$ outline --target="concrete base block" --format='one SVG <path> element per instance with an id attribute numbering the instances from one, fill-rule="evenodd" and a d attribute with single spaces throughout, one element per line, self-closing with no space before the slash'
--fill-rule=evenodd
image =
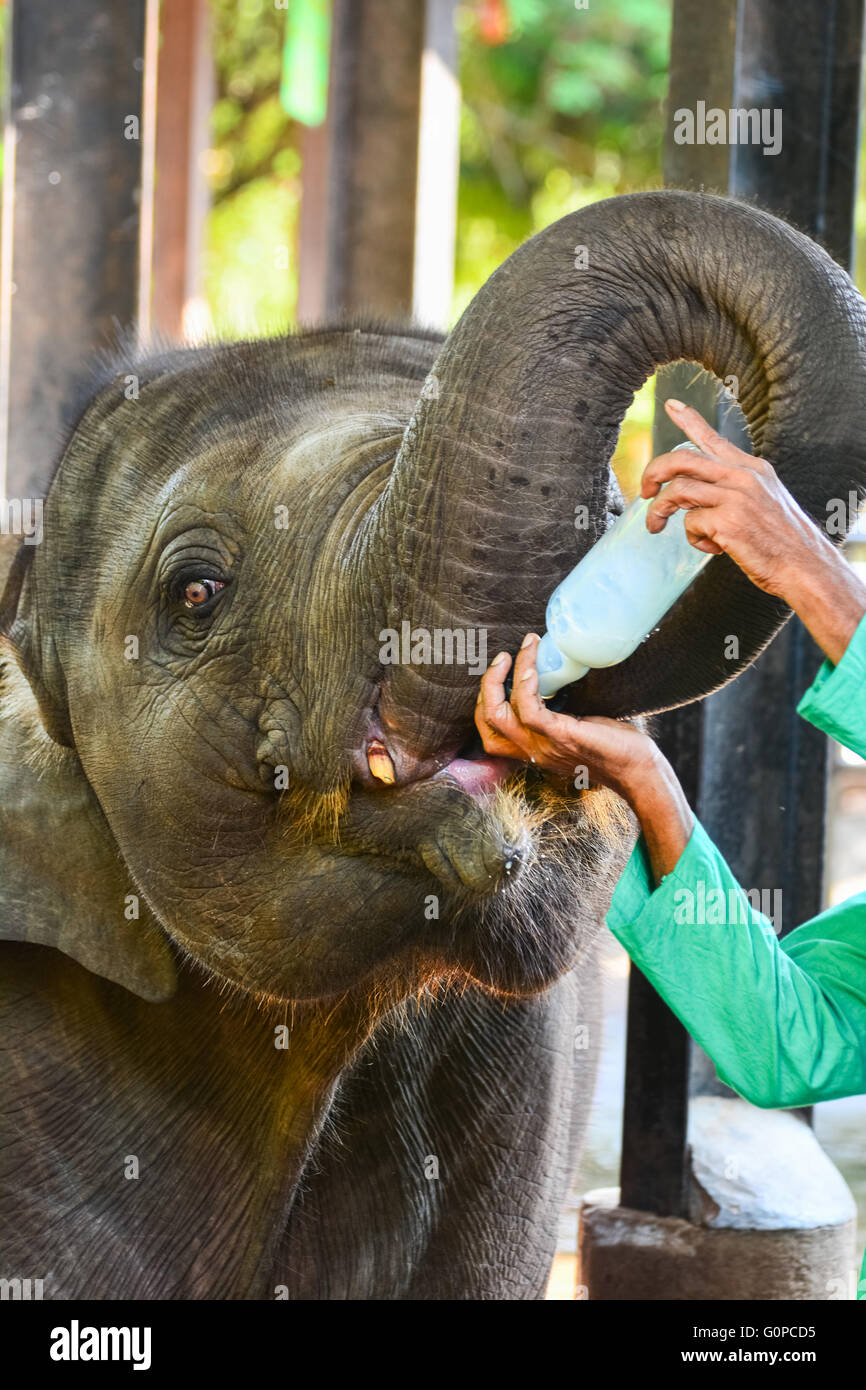
<path id="1" fill-rule="evenodd" d="M 589 1300 L 626 1300 L 828 1300 L 852 1297 L 856 1281 L 856 1211 L 851 1193 L 807 1126 L 792 1113 L 758 1110 L 741 1100 L 703 1096 L 693 1102 L 690 1126 L 692 1183 L 689 1220 L 657 1216 L 620 1207 L 616 1188 L 588 1193 L 580 1211 L 579 1278 Z"/>
<path id="2" fill-rule="evenodd" d="M 847 1296 L 853 1259 L 854 1222 L 842 1226 L 778 1232 L 704 1228 L 680 1219 L 655 1217 L 620 1207 L 606 1208 L 585 1203 L 582 1210 L 579 1244 L 579 1279 L 590 1300 L 786 1300 L 827 1300 Z"/>

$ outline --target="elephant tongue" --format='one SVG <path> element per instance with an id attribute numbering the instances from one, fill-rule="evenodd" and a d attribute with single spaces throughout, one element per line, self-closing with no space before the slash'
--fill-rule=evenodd
<path id="1" fill-rule="evenodd" d="M 455 781 L 469 794 L 478 794 L 491 793 L 511 776 L 519 765 L 510 759 L 486 756 L 477 758 L 456 757 L 439 771 L 432 780 L 448 777 Z"/>

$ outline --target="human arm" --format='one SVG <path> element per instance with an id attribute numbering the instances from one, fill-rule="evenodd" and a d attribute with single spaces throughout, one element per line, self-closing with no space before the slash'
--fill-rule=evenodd
<path id="1" fill-rule="evenodd" d="M 530 639 L 518 657 L 510 714 L 522 727 L 510 730 L 515 738 L 532 738 L 530 758 L 565 777 L 579 764 L 626 797 L 640 820 L 643 832 L 616 888 L 607 919 L 613 933 L 714 1062 L 722 1080 L 755 1104 L 766 1106 L 798 1105 L 866 1091 L 866 893 L 828 910 L 780 941 L 768 917 L 751 903 L 716 847 L 693 815 L 669 765 L 647 737 L 627 723 L 552 715 L 547 709 L 535 712 L 534 640 Z M 800 705 L 815 724 L 845 733 L 837 719 L 846 719 L 863 741 L 866 733 L 866 621 L 864 617 L 838 666 L 823 670 Z M 483 723 L 485 705 L 495 713 L 505 693 L 500 688 L 508 660 L 487 672 L 478 718 Z"/>
<path id="2" fill-rule="evenodd" d="M 487 750 L 532 760 L 565 778 L 584 765 L 592 779 L 612 787 L 630 803 L 643 833 L 616 890 L 607 921 L 633 958 L 713 1059 L 723 1079 L 758 1105 L 793 1105 L 866 1090 L 866 894 L 830 910 L 779 941 L 768 920 L 750 906 L 727 865 L 690 810 L 672 769 L 649 738 L 627 723 L 599 718 L 576 719 L 551 712 L 538 697 L 535 652 L 538 639 L 530 634 L 516 660 L 511 701 L 505 699 L 504 682 L 511 658 L 501 653 L 483 680 L 476 720 Z M 866 590 L 845 561 L 780 486 L 772 471 L 757 473 L 753 461 L 735 464 L 755 478 L 737 477 L 729 460 L 706 459 L 710 480 L 687 474 L 677 485 L 693 545 L 726 550 L 760 587 L 780 595 L 799 613 L 829 658 L 798 708 L 803 716 L 866 756 Z M 701 921 L 697 903 L 709 897 L 739 904 L 735 920 Z M 649 496 L 696 458 L 677 454 L 671 471 L 650 466 Z M 669 487 L 655 510 L 671 514 Z M 706 443 L 688 419 L 683 426 L 696 442 Z"/>

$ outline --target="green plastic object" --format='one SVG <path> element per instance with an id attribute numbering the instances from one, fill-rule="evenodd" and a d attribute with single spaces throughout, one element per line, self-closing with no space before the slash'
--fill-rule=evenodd
<path id="1" fill-rule="evenodd" d="M 331 0 L 289 0 L 284 41 L 280 95 L 281 106 L 290 117 L 309 127 L 320 126 L 326 120 L 331 30 Z"/>

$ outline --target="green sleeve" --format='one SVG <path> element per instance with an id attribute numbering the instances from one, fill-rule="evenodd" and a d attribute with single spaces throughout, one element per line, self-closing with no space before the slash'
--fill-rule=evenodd
<path id="1" fill-rule="evenodd" d="M 613 897 L 607 923 L 639 967 L 715 1063 L 720 1078 L 748 1100 L 763 1107 L 792 1106 L 866 1092 L 866 893 L 860 894 L 806 922 L 780 942 L 768 918 L 752 905 L 699 822 L 676 866 L 655 889 L 644 840 L 640 838 Z M 798 708 L 803 715 L 853 749 L 866 755 L 866 618 L 836 668 L 826 663 Z"/>
<path id="2" fill-rule="evenodd" d="M 862 757 L 866 757 L 866 616 L 865 614 L 838 665 L 834 667 L 828 660 L 824 662 L 815 679 L 798 704 L 797 712 L 807 720 Z"/>

